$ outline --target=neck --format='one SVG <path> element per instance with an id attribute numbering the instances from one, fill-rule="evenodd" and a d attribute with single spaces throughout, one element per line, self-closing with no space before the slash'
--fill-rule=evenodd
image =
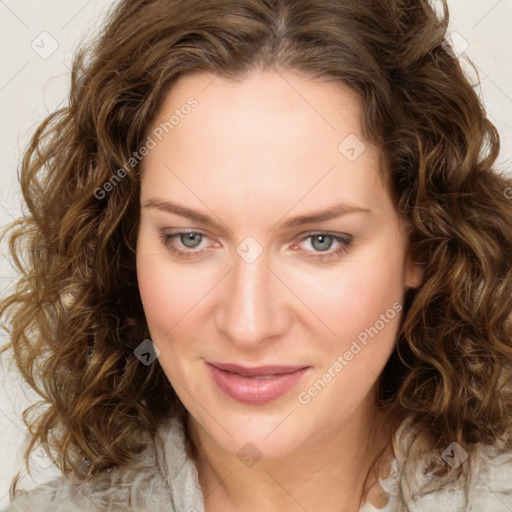
<path id="1" fill-rule="evenodd" d="M 373 409 L 371 418 L 365 417 L 365 421 L 351 421 L 318 440 L 311 440 L 284 457 L 273 459 L 261 459 L 251 467 L 242 464 L 237 455 L 224 450 L 190 417 L 188 423 L 189 436 L 195 448 L 198 473 L 205 504 L 205 512 L 252 512 L 264 510 L 268 512 L 302 512 L 306 510 L 321 510 L 325 512 L 358 512 L 363 494 L 378 481 L 371 470 L 380 452 L 384 458 L 392 454 L 384 414 Z M 382 502 L 383 497 L 372 490 L 372 501 Z"/>

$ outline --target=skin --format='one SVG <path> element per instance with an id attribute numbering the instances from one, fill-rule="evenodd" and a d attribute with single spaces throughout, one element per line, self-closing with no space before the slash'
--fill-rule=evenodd
<path id="1" fill-rule="evenodd" d="M 183 76 L 169 92 L 153 126 L 165 121 L 193 95 L 199 103 L 146 156 L 142 179 L 140 224 L 137 249 L 137 268 L 140 291 L 152 339 L 160 351 L 158 361 L 189 413 L 188 434 L 199 451 L 196 460 L 207 511 L 356 511 L 371 457 L 388 441 L 380 434 L 384 419 L 375 406 L 376 381 L 393 350 L 399 326 L 400 314 L 389 321 L 308 404 L 299 403 L 298 394 L 309 389 L 350 347 L 353 340 L 397 303 L 402 304 L 407 288 L 421 285 L 421 271 L 407 256 L 407 233 L 392 203 L 381 164 L 382 150 L 365 139 L 361 129 L 361 106 L 354 93 L 338 84 L 323 82 L 289 71 L 259 70 L 236 82 L 204 73 Z M 241 404 L 218 390 L 206 369 L 205 360 L 253 366 L 272 364 L 311 366 L 298 386 L 273 402 L 262 405 Z M 371 211 L 342 214 L 338 218 L 287 228 L 283 224 L 292 217 L 326 210 L 339 202 Z M 198 256 L 186 258 L 175 254 L 162 242 L 162 233 L 172 234 L 185 230 L 198 230 L 203 234 L 188 247 L 180 237 L 172 238 L 174 247 L 186 251 L 206 250 Z M 218 225 L 213 226 L 148 205 L 148 201 L 171 201 L 207 215 Z M 367 147 L 355 161 L 349 161 L 337 148 L 349 134 L 355 134 Z M 253 263 L 247 263 L 235 250 L 248 237 L 253 237 L 263 252 Z M 319 232 L 353 237 L 350 246 L 336 256 L 334 252 L 343 245 L 333 240 L 330 244 L 307 236 Z M 253 467 L 246 466 L 236 453 L 250 441 L 262 456 Z M 331 253 L 331 258 L 320 262 L 311 256 Z"/>

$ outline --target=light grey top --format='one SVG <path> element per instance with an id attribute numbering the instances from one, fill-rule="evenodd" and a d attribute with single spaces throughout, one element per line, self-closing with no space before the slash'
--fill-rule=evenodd
<path id="1" fill-rule="evenodd" d="M 11 503 L 6 512 L 159 512 L 205 512 L 195 462 L 187 457 L 183 426 L 178 420 L 173 419 L 160 427 L 156 443 L 162 448 L 155 450 L 151 447 L 146 448 L 137 458 L 136 463 L 125 467 L 117 467 L 88 481 L 78 481 L 62 476 L 16 497 Z"/>
<path id="2" fill-rule="evenodd" d="M 22 494 L 18 494 L 5 512 L 204 512 L 204 505 L 195 462 L 187 456 L 183 425 L 175 418 L 161 426 L 157 438 L 158 449 L 148 448 L 138 456 L 136 463 L 127 467 L 118 467 L 91 480 L 79 482 L 69 478 L 61 477 Z M 360 512 L 512 512 L 512 451 L 503 446 L 479 446 L 474 455 L 464 460 L 464 450 L 458 445 L 448 447 L 443 454 L 426 450 L 406 420 L 395 435 L 393 442 L 394 457 L 390 459 L 391 471 L 386 478 L 379 478 L 379 483 L 388 496 L 388 504 L 379 510 L 369 503 L 361 505 Z M 469 479 L 442 480 L 432 474 L 432 462 L 439 464 L 464 464 Z"/>

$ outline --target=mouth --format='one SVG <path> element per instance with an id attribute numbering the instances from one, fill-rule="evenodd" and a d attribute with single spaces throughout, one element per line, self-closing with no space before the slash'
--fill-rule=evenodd
<path id="1" fill-rule="evenodd" d="M 254 405 L 261 405 L 273 401 L 287 393 L 299 383 L 310 368 L 309 366 L 293 366 L 273 365 L 254 367 L 246 367 L 231 363 L 205 362 L 214 383 L 224 394 L 239 402 Z"/>

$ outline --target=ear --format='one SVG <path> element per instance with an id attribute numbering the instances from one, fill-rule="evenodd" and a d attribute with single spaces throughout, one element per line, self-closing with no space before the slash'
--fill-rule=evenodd
<path id="1" fill-rule="evenodd" d="M 407 257 L 405 273 L 405 284 L 407 288 L 417 288 L 423 283 L 424 275 L 424 270 L 422 265 L 415 262 L 410 253 L 409 253 Z"/>

